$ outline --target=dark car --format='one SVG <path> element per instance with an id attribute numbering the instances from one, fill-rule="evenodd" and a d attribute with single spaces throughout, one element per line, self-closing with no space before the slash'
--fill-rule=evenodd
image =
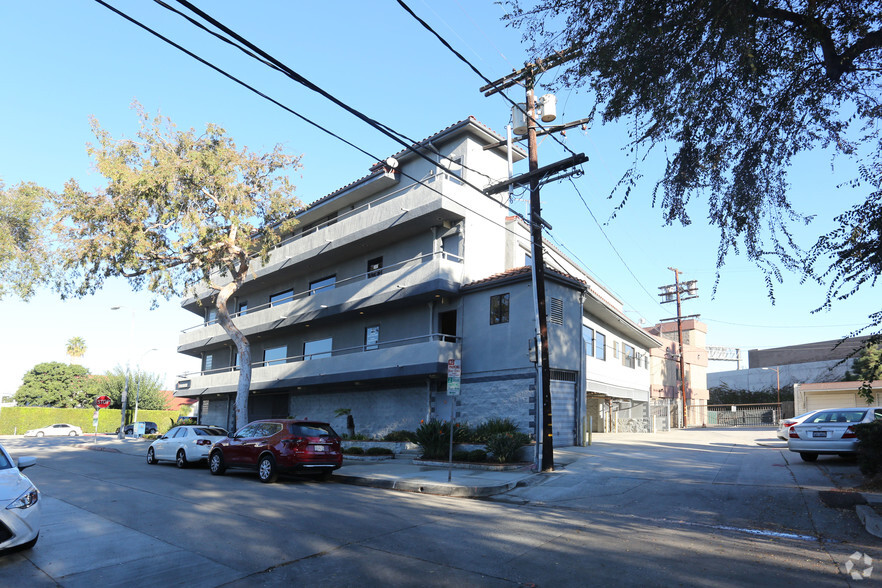
<path id="1" fill-rule="evenodd" d="M 158 431 L 158 425 L 154 422 L 144 422 L 145 428 L 145 434 L 156 434 Z M 124 435 L 134 434 L 134 424 L 125 425 L 124 431 Z M 120 432 L 118 427 L 115 432 L 117 434 Z"/>
<path id="2" fill-rule="evenodd" d="M 341 438 L 328 423 L 288 419 L 269 419 L 252 422 L 238 430 L 235 434 L 217 442 L 209 453 L 209 469 L 213 475 L 222 475 L 227 468 L 244 468 L 256 470 L 261 481 L 265 483 L 275 482 L 280 472 L 300 472 L 312 473 L 325 478 L 342 465 Z"/>

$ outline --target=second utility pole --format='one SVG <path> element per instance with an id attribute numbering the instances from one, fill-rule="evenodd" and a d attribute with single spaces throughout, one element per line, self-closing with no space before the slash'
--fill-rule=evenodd
<path id="1" fill-rule="evenodd" d="M 545 267 L 543 251 L 542 225 L 539 181 L 540 177 L 532 172 L 530 178 L 530 205 L 531 249 L 538 313 L 542 406 L 541 446 L 542 450 L 541 463 L 542 471 L 553 471 L 553 438 L 550 381 L 550 362 L 548 346 L 545 281 Z M 533 70 L 531 66 L 527 70 L 524 82 L 526 87 L 529 171 L 534 172 L 538 170 L 538 155 L 536 131 L 534 81 Z"/>

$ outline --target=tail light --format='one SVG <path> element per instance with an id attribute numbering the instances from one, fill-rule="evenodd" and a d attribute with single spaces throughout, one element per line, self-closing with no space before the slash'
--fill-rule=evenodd
<path id="1" fill-rule="evenodd" d="M 800 438 L 798 434 L 795 429 L 792 426 L 789 431 L 789 438 L 793 438 L 798 439 Z"/>
<path id="2" fill-rule="evenodd" d="M 295 449 L 304 447 L 308 444 L 308 440 L 303 437 L 292 437 L 294 438 L 284 439 L 283 444 L 295 447 Z"/>
<path id="3" fill-rule="evenodd" d="M 197 439 L 195 443 L 196 445 L 201 446 L 208 446 L 213 445 L 211 441 L 207 439 Z"/>
<path id="4" fill-rule="evenodd" d="M 849 426 L 843 434 L 842 437 L 844 439 L 852 438 L 856 438 L 856 435 L 853 426 Z"/>

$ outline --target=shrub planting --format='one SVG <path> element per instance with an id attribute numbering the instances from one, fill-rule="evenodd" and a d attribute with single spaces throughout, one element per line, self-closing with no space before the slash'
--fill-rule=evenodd
<path id="1" fill-rule="evenodd" d="M 369 456 L 382 456 L 393 455 L 394 453 L 391 449 L 384 447 L 369 447 L 364 453 Z"/>
<path id="2" fill-rule="evenodd" d="M 859 441 L 858 448 L 858 461 L 861 472 L 867 476 L 873 476 L 882 472 L 882 421 L 875 421 L 871 422 L 854 425 L 854 431 Z"/>
<path id="3" fill-rule="evenodd" d="M 479 449 L 468 452 L 467 461 L 472 462 L 486 462 L 488 457 L 486 451 Z"/>
<path id="4" fill-rule="evenodd" d="M 491 436 L 502 433 L 513 433 L 519 431 L 516 425 L 510 418 L 492 418 L 485 421 L 475 428 L 471 435 L 471 441 L 477 443 L 487 443 Z"/>
<path id="5" fill-rule="evenodd" d="M 421 459 L 443 459 L 447 458 L 449 454 L 450 434 L 450 424 L 446 421 L 441 421 L 434 418 L 422 423 L 415 433 L 416 442 L 420 447 L 422 451 Z M 463 442 L 466 432 L 466 427 L 458 425 L 454 425 L 454 443 Z"/>
<path id="6" fill-rule="evenodd" d="M 458 450 L 453 452 L 453 461 L 458 461 L 463 462 L 468 461 L 469 453 L 470 452 L 462 450 Z"/>
<path id="7" fill-rule="evenodd" d="M 515 431 L 516 432 L 507 432 L 491 435 L 486 444 L 486 449 L 491 455 L 491 461 L 502 463 L 510 463 L 516 461 L 518 452 L 521 447 L 530 443 L 530 438 L 527 434 Z"/>
<path id="8" fill-rule="evenodd" d="M 416 442 L 416 437 L 414 432 L 405 430 L 397 430 L 386 434 L 382 440 L 389 442 Z"/>
<path id="9" fill-rule="evenodd" d="M 365 450 L 360 447 L 348 447 L 343 449 L 343 453 L 347 455 L 365 455 Z"/>

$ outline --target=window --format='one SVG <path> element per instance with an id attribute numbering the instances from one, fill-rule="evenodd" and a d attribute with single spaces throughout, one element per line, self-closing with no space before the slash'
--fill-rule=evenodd
<path id="1" fill-rule="evenodd" d="M 490 297 L 490 325 L 505 323 L 509 322 L 509 314 L 510 296 L 508 292 L 504 294 L 496 295 Z"/>
<path id="2" fill-rule="evenodd" d="M 382 274 L 383 260 L 382 256 L 368 260 L 367 265 L 367 277 L 370 278 L 376 277 Z"/>
<path id="3" fill-rule="evenodd" d="M 606 352 L 605 335 L 599 332 L 596 332 L 595 337 L 595 357 L 600 360 L 606 360 Z"/>
<path id="4" fill-rule="evenodd" d="M 524 257 L 524 265 L 530 267 L 532 267 L 533 263 L 533 259 L 531 254 L 525 252 Z"/>
<path id="5" fill-rule="evenodd" d="M 203 357 L 203 371 L 209 371 L 213 369 L 213 355 L 205 353 Z"/>
<path id="6" fill-rule="evenodd" d="M 217 320 L 217 312 L 216 308 L 210 308 L 206 309 L 206 313 L 205 324 L 208 325 L 214 324 Z"/>
<path id="7" fill-rule="evenodd" d="M 635 348 L 625 343 L 622 343 L 622 362 L 623 366 L 628 367 L 633 369 L 635 366 Z"/>
<path id="8" fill-rule="evenodd" d="M 289 301 L 293 299 L 293 291 L 294 290 L 291 289 L 271 295 L 269 300 L 270 306 L 272 306 L 283 303 Z"/>
<path id="9" fill-rule="evenodd" d="M 585 343 L 585 352 L 587 356 L 594 356 L 594 330 L 591 328 L 583 325 L 583 339 Z"/>
<path id="10" fill-rule="evenodd" d="M 309 295 L 311 296 L 322 290 L 335 288 L 336 276 L 334 275 L 327 277 L 323 278 L 310 282 L 309 289 Z"/>
<path id="11" fill-rule="evenodd" d="M 457 184 L 462 184 L 463 170 L 463 160 L 462 156 L 457 156 L 455 157 L 445 158 L 442 163 L 451 173 L 447 177 Z"/>
<path id="12" fill-rule="evenodd" d="M 277 346 L 279 347 L 268 348 L 264 350 L 264 365 L 266 366 L 277 365 L 286 363 L 287 353 L 287 345 Z"/>
<path id="13" fill-rule="evenodd" d="M 620 345 L 618 341 L 614 341 L 614 359 L 616 359 L 620 358 Z"/>
<path id="14" fill-rule="evenodd" d="M 378 345 L 380 329 L 379 325 L 372 326 L 366 327 L 365 332 L 365 351 L 370 350 L 374 350 L 378 348 Z"/>
<path id="15" fill-rule="evenodd" d="M 548 319 L 552 324 L 563 325 L 563 304 L 561 299 L 554 298 L 550 298 L 548 314 Z"/>
<path id="16" fill-rule="evenodd" d="M 243 315 L 247 314 L 248 305 L 247 301 L 243 301 L 238 304 L 238 311 L 237 311 L 240 316 Z"/>
<path id="17" fill-rule="evenodd" d="M 323 339 L 314 341 L 308 341 L 304 343 L 304 360 L 320 359 L 321 358 L 331 357 L 332 353 L 332 346 L 333 342 L 332 338 Z"/>

